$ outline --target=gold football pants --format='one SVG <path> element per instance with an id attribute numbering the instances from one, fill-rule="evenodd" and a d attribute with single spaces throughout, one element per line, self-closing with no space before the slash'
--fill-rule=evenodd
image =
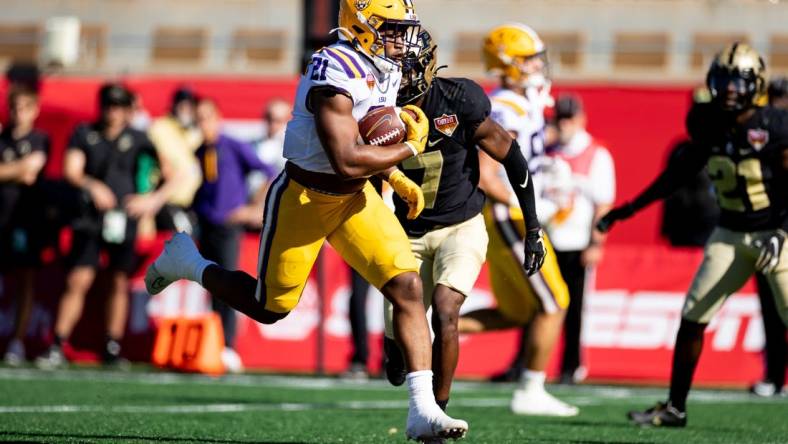
<path id="1" fill-rule="evenodd" d="M 399 274 L 418 271 L 418 264 L 411 250 L 407 236 L 392 212 L 384 203 L 369 182 L 357 194 L 333 195 L 312 190 L 294 181 L 283 171 L 271 186 L 266 202 L 259 252 L 256 297 L 272 313 L 285 314 L 290 312 L 298 303 L 310 272 L 326 238 L 343 259 L 363 276 L 366 280 L 379 289 Z"/>
<path id="2" fill-rule="evenodd" d="M 523 268 L 524 250 L 524 219 L 520 208 L 501 204 L 487 204 L 483 212 L 489 238 L 487 254 L 488 267 L 491 286 L 498 305 L 498 310 L 508 319 L 521 323 L 529 322 L 538 311 L 553 313 L 567 308 L 569 303 L 569 294 L 567 286 L 561 275 L 553 248 L 545 235 L 546 260 L 540 271 L 529 277 Z"/>

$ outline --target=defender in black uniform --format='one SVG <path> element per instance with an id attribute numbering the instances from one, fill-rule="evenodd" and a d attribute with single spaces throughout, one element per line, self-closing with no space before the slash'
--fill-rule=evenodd
<path id="1" fill-rule="evenodd" d="M 49 140 L 46 134 L 33 128 L 39 112 L 38 95 L 34 90 L 16 86 L 8 96 L 9 114 L 9 123 L 0 133 L 0 273 L 13 273 L 16 279 L 17 300 L 13 334 L 2 360 L 11 367 L 19 365 L 25 360 L 24 338 L 33 304 L 35 270 L 39 265 L 41 249 L 43 212 L 39 184 L 39 177 L 49 152 Z"/>
<path id="2" fill-rule="evenodd" d="M 630 412 L 629 417 L 634 423 L 659 426 L 686 426 L 686 401 L 693 375 L 702 348 L 704 329 L 727 297 L 738 289 L 757 271 L 763 274 L 773 292 L 777 308 L 784 322 L 788 322 L 788 250 L 785 246 L 788 219 L 788 112 L 760 104 L 765 100 L 765 65 L 756 51 L 744 44 L 734 43 L 717 55 L 708 73 L 707 84 L 713 96 L 712 103 L 696 105 L 687 116 L 687 128 L 694 145 L 679 162 L 674 162 L 643 192 L 633 201 L 614 209 L 599 221 L 598 228 L 606 232 L 615 221 L 626 219 L 653 201 L 667 196 L 695 174 L 705 165 L 715 186 L 721 217 L 705 248 L 704 259 L 685 300 L 674 353 L 669 401 L 642 412 Z"/>
<path id="3" fill-rule="evenodd" d="M 471 290 L 486 257 L 487 235 L 481 212 L 485 197 L 478 186 L 479 168 L 477 146 L 504 165 L 509 179 L 525 212 L 526 236 L 524 266 L 529 275 L 541 268 L 545 253 L 534 205 L 533 185 L 529 179 L 527 163 L 517 144 L 506 131 L 490 119 L 490 102 L 481 87 L 469 79 L 436 78 L 436 47 L 426 30 L 419 34 L 419 53 L 410 54 L 403 63 L 403 80 L 398 99 L 398 105 L 415 104 L 421 108 L 430 121 L 428 145 L 424 153 L 404 161 L 397 170 L 387 172 L 390 179 L 403 172 L 412 181 L 421 185 L 425 208 L 416 219 L 408 219 L 409 204 L 400 198 L 395 198 L 396 215 L 409 236 L 414 253 L 421 262 L 421 273 L 424 289 L 425 306 L 433 306 L 433 327 L 436 337 L 433 347 L 436 401 L 445 409 L 459 353 L 457 325 L 460 306 Z M 393 337 L 390 305 L 387 310 L 385 350 L 387 358 L 386 370 L 390 383 L 400 385 L 405 379 L 405 368 Z"/>

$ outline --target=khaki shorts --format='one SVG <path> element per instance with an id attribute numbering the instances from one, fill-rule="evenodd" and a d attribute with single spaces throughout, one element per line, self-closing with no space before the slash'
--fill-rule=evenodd
<path id="1" fill-rule="evenodd" d="M 411 248 L 420 266 L 420 273 L 423 284 L 423 296 L 425 309 L 430 307 L 434 290 L 437 285 L 444 285 L 468 297 L 477 279 L 485 260 L 488 240 L 483 217 L 480 214 L 470 219 L 458 224 L 428 232 L 424 236 L 410 239 Z M 393 337 L 392 320 L 392 306 L 386 299 L 385 304 L 385 324 L 387 336 Z"/>
<path id="2" fill-rule="evenodd" d="M 765 235 L 765 232 L 736 232 L 718 227 L 713 232 L 704 250 L 704 258 L 689 290 L 682 311 L 682 318 L 702 324 L 709 323 L 728 296 L 740 289 L 756 271 L 755 264 L 760 252 L 758 248 L 753 246 L 753 241 Z M 779 264 L 775 271 L 766 275 L 774 297 L 778 311 L 784 323 L 788 324 L 788 243 L 783 248 Z"/>

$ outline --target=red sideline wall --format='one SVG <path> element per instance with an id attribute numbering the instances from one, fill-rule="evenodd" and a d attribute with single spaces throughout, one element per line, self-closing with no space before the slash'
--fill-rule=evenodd
<path id="1" fill-rule="evenodd" d="M 590 377 L 609 379 L 667 380 L 669 372 L 669 358 L 683 294 L 702 255 L 698 250 L 671 250 L 658 239 L 658 204 L 625 223 L 618 225 L 610 237 L 605 259 L 597 271 L 595 290 L 587 298 L 584 338 Z M 556 86 L 555 93 L 570 91 L 581 95 L 586 105 L 591 133 L 607 144 L 616 163 L 618 202 L 631 198 L 651 180 L 662 167 L 669 145 L 683 134 L 683 119 L 689 104 L 690 87 L 671 87 L 565 84 Z M 743 384 L 761 377 L 759 350 L 763 341 L 757 302 L 750 286 L 732 300 L 710 330 L 708 346 L 697 374 L 701 382 Z M 166 112 L 170 95 L 177 85 L 188 84 L 199 94 L 214 97 L 228 119 L 258 119 L 264 104 L 273 97 L 294 98 L 297 79 L 133 77 L 125 81 L 140 96 L 146 109 L 155 117 Z M 311 371 L 315 369 L 317 302 L 316 283 L 312 280 L 297 311 L 273 328 L 241 319 L 238 348 L 247 366 L 286 371 Z M 42 87 L 42 114 L 38 125 L 51 133 L 54 148 L 45 172 L 52 177 L 59 177 L 64 146 L 70 130 L 77 121 L 94 117 L 96 110 L 95 95 L 101 80 L 96 78 L 47 78 Z M 343 265 L 329 249 L 325 260 L 326 274 L 324 314 L 326 318 L 326 371 L 343 371 L 350 353 L 347 320 L 347 281 Z M 149 349 L 156 316 L 196 311 L 204 307 L 204 294 L 188 285 L 180 285 L 151 300 L 139 292 L 141 283 L 136 280 L 131 305 L 146 318 L 130 320 L 140 341 L 135 342 L 133 357 L 144 358 Z M 514 352 L 515 333 L 505 332 L 464 338 L 459 375 L 482 378 L 505 367 Z M 379 298 L 371 298 L 371 367 L 378 367 L 380 323 L 375 320 Z M 249 236 L 241 250 L 242 267 L 254 273 L 257 254 L 257 236 Z M 492 304 L 484 272 L 467 307 Z M 41 335 L 51 323 L 51 310 L 41 309 L 33 333 Z M 43 298 L 51 306 L 58 297 L 54 289 Z M 1 305 L 6 320 L 11 313 L 7 296 Z M 99 322 L 101 310 L 94 310 L 92 320 Z M 155 245 L 140 250 L 154 254 Z M 0 83 L 0 97 L 4 97 L 6 86 Z"/>

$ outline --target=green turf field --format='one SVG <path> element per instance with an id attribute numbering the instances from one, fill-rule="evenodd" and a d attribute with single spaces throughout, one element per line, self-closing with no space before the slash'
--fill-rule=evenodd
<path id="1" fill-rule="evenodd" d="M 404 426 L 407 402 L 405 388 L 389 388 L 383 381 L 345 382 L 334 379 L 253 375 L 212 379 L 207 377 L 149 372 L 120 373 L 85 369 L 49 372 L 26 369 L 0 369 L 0 442 L 85 443 L 180 443 L 184 442 L 237 443 L 405 443 Z M 642 429 L 628 425 L 623 414 L 629 409 L 645 407 L 665 395 L 664 389 L 588 386 L 550 388 L 558 396 L 581 407 L 581 414 L 575 418 L 559 419 L 512 416 L 507 407 L 512 386 L 458 382 L 448 412 L 471 423 L 466 443 L 788 443 L 788 399 L 759 400 L 739 391 L 695 391 L 691 396 L 689 426 L 684 430 Z"/>

